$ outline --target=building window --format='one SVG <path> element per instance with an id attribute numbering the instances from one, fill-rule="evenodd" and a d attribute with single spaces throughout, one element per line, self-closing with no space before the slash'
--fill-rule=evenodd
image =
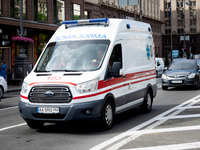
<path id="1" fill-rule="evenodd" d="M 177 3 L 177 7 L 181 8 L 185 7 L 183 5 L 183 2 L 182 1 L 178 1 Z"/>
<path id="2" fill-rule="evenodd" d="M 84 11 L 84 19 L 89 19 L 90 17 L 90 12 L 86 11 Z"/>
<path id="3" fill-rule="evenodd" d="M 80 9 L 80 5 L 73 3 L 71 3 L 71 18 L 72 20 L 76 20 L 81 19 Z"/>
<path id="4" fill-rule="evenodd" d="M 169 18 L 169 14 L 170 12 L 169 11 L 165 11 L 165 18 Z"/>
<path id="5" fill-rule="evenodd" d="M 190 43 L 196 43 L 196 37 L 190 37 Z"/>
<path id="6" fill-rule="evenodd" d="M 170 27 L 171 25 L 171 20 L 167 20 L 165 25 L 166 27 Z"/>
<path id="7" fill-rule="evenodd" d="M 178 34 L 183 34 L 184 30 L 185 29 L 178 29 Z"/>
<path id="8" fill-rule="evenodd" d="M 195 9 L 191 9 L 190 12 L 190 17 L 196 18 L 196 10 Z"/>
<path id="9" fill-rule="evenodd" d="M 48 20 L 47 17 L 47 0 L 34 0 L 34 18 L 35 22 L 37 20 L 43 21 L 47 21 Z"/>
<path id="10" fill-rule="evenodd" d="M 64 20 L 65 22 L 65 2 L 62 0 L 54 0 L 54 23 L 57 24 L 58 22 L 58 24 L 63 22 Z"/>
<path id="11" fill-rule="evenodd" d="M 170 34 L 171 32 L 171 30 L 165 30 L 165 34 Z"/>
<path id="12" fill-rule="evenodd" d="M 190 19 L 190 24 L 191 26 L 195 26 L 196 24 L 196 19 Z"/>
<path id="13" fill-rule="evenodd" d="M 165 2 L 164 5 L 164 7 L 165 9 L 170 8 L 170 3 Z"/>
<path id="14" fill-rule="evenodd" d="M 192 1 L 190 2 L 190 6 L 191 6 L 195 7 L 196 5 L 196 1 Z"/>
<path id="15" fill-rule="evenodd" d="M 196 29 L 192 28 L 190 29 L 190 33 L 196 33 Z"/>
<path id="16" fill-rule="evenodd" d="M 165 44 L 168 45 L 170 44 L 170 39 L 169 38 L 165 38 Z"/>
<path id="17" fill-rule="evenodd" d="M 183 20 L 177 20 L 177 25 L 179 26 L 183 26 Z"/>
<path id="18" fill-rule="evenodd" d="M 182 43 L 180 41 L 180 37 L 177 37 L 177 43 Z"/>
<path id="19" fill-rule="evenodd" d="M 20 0 L 10 0 L 10 16 L 16 18 L 20 18 Z M 23 18 L 24 18 L 28 17 L 26 15 L 26 0 L 23 0 Z"/>
<path id="20" fill-rule="evenodd" d="M 184 14 L 182 10 L 177 10 L 177 17 L 179 17 L 183 18 L 184 16 Z"/>

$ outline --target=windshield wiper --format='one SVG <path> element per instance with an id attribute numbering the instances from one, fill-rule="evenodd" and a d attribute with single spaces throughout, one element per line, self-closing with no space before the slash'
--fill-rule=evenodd
<path id="1" fill-rule="evenodd" d="M 68 70 L 50 70 L 53 72 L 60 72 L 58 71 L 64 72 L 68 72 Z"/>

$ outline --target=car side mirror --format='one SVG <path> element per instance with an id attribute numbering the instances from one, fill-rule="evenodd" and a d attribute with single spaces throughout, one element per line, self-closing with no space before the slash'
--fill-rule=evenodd
<path id="1" fill-rule="evenodd" d="M 163 72 L 167 70 L 167 66 L 166 68 L 165 66 Z"/>
<path id="2" fill-rule="evenodd" d="M 121 77 L 120 71 L 122 63 L 121 65 L 121 62 L 114 62 L 112 66 L 112 71 L 111 72 L 113 77 Z"/>

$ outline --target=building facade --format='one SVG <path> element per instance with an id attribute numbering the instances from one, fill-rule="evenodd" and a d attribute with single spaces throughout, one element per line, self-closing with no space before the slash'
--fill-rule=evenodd
<path id="1" fill-rule="evenodd" d="M 52 35 L 55 31 L 61 24 L 63 20 L 71 20 L 93 18 L 106 18 L 104 17 L 113 18 L 131 18 L 140 21 L 140 6 L 118 6 L 118 0 L 23 0 L 23 26 L 24 30 L 23 35 L 34 40 L 34 43 L 28 45 L 26 52 L 28 59 L 32 65 L 34 65 L 46 44 Z M 0 0 L 0 34 L 1 36 L 0 43 L 0 61 L 5 60 L 7 67 L 8 84 L 10 84 L 12 79 L 14 78 L 15 68 L 15 61 L 20 52 L 20 46 L 13 42 L 11 38 L 18 36 L 20 31 L 20 0 Z M 158 56 L 162 56 L 162 45 L 161 26 L 163 23 L 160 18 L 161 18 L 160 9 L 160 0 L 146 0 L 142 2 L 142 21 L 146 22 L 151 24 L 153 33 L 154 43 L 156 53 Z M 9 43 L 5 44 L 5 41 Z"/>
<path id="2" fill-rule="evenodd" d="M 161 3 L 161 18 L 163 18 L 164 25 L 162 25 L 163 45 L 162 50 L 163 48 L 163 58 L 166 52 L 170 57 L 171 51 L 172 50 L 179 50 L 180 56 L 181 57 L 183 57 L 184 53 L 187 54 L 186 58 L 191 58 L 191 53 L 192 55 L 196 54 L 200 54 L 200 43 L 198 42 L 200 39 L 200 0 L 186 0 L 188 1 L 182 0 L 162 0 Z"/>

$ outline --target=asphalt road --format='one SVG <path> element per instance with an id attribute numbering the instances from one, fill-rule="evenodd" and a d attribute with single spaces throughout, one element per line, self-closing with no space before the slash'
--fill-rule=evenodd
<path id="1" fill-rule="evenodd" d="M 26 124 L 19 114 L 17 105 L 20 99 L 19 92 L 5 93 L 4 97 L 0 103 L 0 142 L 1 150 L 33 150 L 37 149 L 48 150 L 60 149 L 64 150 L 93 150 L 106 149 L 110 150 L 121 149 L 131 150 L 136 149 L 143 150 L 148 149 L 200 149 L 200 113 L 200 90 L 196 90 L 188 88 L 170 88 L 166 91 L 161 90 L 160 79 L 158 79 L 158 93 L 154 101 L 152 112 L 147 114 L 141 113 L 140 109 L 133 109 L 117 116 L 116 117 L 116 121 L 114 126 L 111 130 L 103 131 L 99 128 L 98 124 L 94 122 L 79 122 L 60 124 L 46 124 L 41 130 L 30 129 Z"/>

